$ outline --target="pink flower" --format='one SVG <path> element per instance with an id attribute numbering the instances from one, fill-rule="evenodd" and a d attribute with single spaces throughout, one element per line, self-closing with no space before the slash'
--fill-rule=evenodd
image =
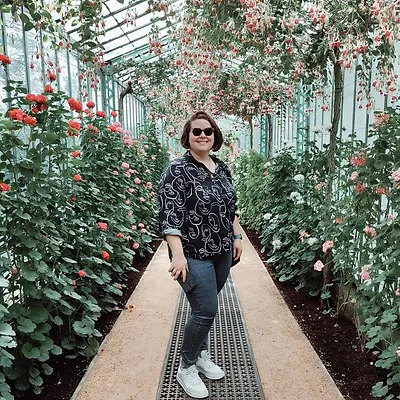
<path id="1" fill-rule="evenodd" d="M 392 214 L 388 214 L 388 218 L 393 221 L 395 218 L 396 217 Z"/>
<path id="2" fill-rule="evenodd" d="M 325 254 L 329 249 L 330 249 L 334 247 L 334 242 L 332 241 L 325 241 L 323 244 L 322 249 Z"/>
<path id="3" fill-rule="evenodd" d="M 399 297 L 400 295 L 400 288 L 397 288 L 396 292 L 395 290 L 395 295 Z"/>
<path id="4" fill-rule="evenodd" d="M 131 137 L 127 136 L 125 136 L 124 139 L 124 145 L 129 146 L 131 146 L 133 143 L 133 141 Z"/>
<path id="5" fill-rule="evenodd" d="M 106 231 L 108 227 L 107 223 L 100 222 L 99 221 L 98 226 L 101 230 Z"/>
<path id="6" fill-rule="evenodd" d="M 86 276 L 86 272 L 84 270 L 80 270 L 79 269 L 78 274 L 80 277 L 85 277 Z"/>
<path id="7" fill-rule="evenodd" d="M 142 202 L 145 202 L 145 199 L 142 197 L 141 197 L 138 199 Z"/>
<path id="8" fill-rule="evenodd" d="M 131 175 L 137 173 L 137 171 L 133 169 L 129 169 L 128 171 Z"/>
<path id="9" fill-rule="evenodd" d="M 128 190 L 131 194 L 132 192 L 133 194 L 134 190 L 133 188 L 129 188 Z"/>
<path id="10" fill-rule="evenodd" d="M 397 170 L 393 172 L 391 176 L 394 181 L 396 182 L 400 181 L 400 168 L 398 169 Z"/>
<path id="11" fill-rule="evenodd" d="M 141 182 L 142 181 L 138 178 L 135 178 L 134 181 L 135 184 L 140 184 Z"/>
<path id="12" fill-rule="evenodd" d="M 147 136 L 143 134 L 141 135 L 141 139 L 145 140 L 146 138 L 147 140 Z"/>
<path id="13" fill-rule="evenodd" d="M 129 199 L 127 199 L 126 201 L 125 199 L 125 204 L 130 205 L 130 203 L 131 203 Z"/>
<path id="14" fill-rule="evenodd" d="M 131 228 L 133 230 L 137 230 L 137 226 L 136 225 L 132 225 Z"/>
<path id="15" fill-rule="evenodd" d="M 151 182 L 147 182 L 146 185 L 146 186 L 148 189 L 152 189 L 152 183 Z"/>
<path id="16" fill-rule="evenodd" d="M 364 280 L 368 280 L 370 279 L 370 275 L 369 270 L 371 266 L 372 265 L 368 264 L 362 267 L 361 275 L 361 279 Z"/>
<path id="17" fill-rule="evenodd" d="M 147 232 L 148 231 L 144 228 L 142 228 L 140 232 L 143 234 L 146 234 Z"/>
<path id="18" fill-rule="evenodd" d="M 399 346 L 396 352 L 397 356 L 400 357 L 400 346 Z"/>
<path id="19" fill-rule="evenodd" d="M 322 271 L 322 270 L 324 267 L 324 265 L 321 260 L 318 260 L 314 265 L 314 270 L 318 271 Z"/>
<path id="20" fill-rule="evenodd" d="M 128 163 L 124 162 L 121 164 L 121 167 L 124 169 L 129 169 L 130 167 L 130 165 Z"/>
<path id="21" fill-rule="evenodd" d="M 131 175 L 128 170 L 127 172 L 126 170 L 125 174 L 127 177 L 131 177 Z"/>
<path id="22" fill-rule="evenodd" d="M 143 223 L 139 223 L 138 226 L 139 228 L 143 228 L 144 226 L 144 224 Z"/>
<path id="23" fill-rule="evenodd" d="M 145 171 L 148 175 L 149 174 L 151 173 L 150 169 L 147 168 Z"/>
<path id="24" fill-rule="evenodd" d="M 323 183 L 318 183 L 315 187 L 316 190 L 321 190 L 323 187 Z"/>
<path id="25" fill-rule="evenodd" d="M 387 188 L 380 187 L 376 187 L 376 193 L 380 195 L 387 195 L 388 193 L 388 192 Z"/>
<path id="26" fill-rule="evenodd" d="M 300 239 L 302 243 L 304 240 L 304 238 L 310 237 L 310 235 L 305 231 L 301 231 L 303 232 L 300 232 Z"/>
<path id="27" fill-rule="evenodd" d="M 114 170 L 112 173 L 112 174 L 117 175 L 119 175 L 118 171 Z"/>
<path id="28" fill-rule="evenodd" d="M 363 231 L 364 231 L 365 234 L 370 235 L 372 236 L 370 237 L 376 237 L 377 234 L 375 228 L 374 228 L 370 226 L 366 226 Z"/>
<path id="29" fill-rule="evenodd" d="M 132 248 L 137 249 L 141 246 L 140 245 L 138 242 L 134 242 L 132 246 Z"/>
<path id="30" fill-rule="evenodd" d="M 118 238 L 124 239 L 122 238 L 124 238 L 124 234 L 120 232 L 116 235 Z"/>
<path id="31" fill-rule="evenodd" d="M 354 181 L 358 179 L 359 175 L 357 171 L 355 171 L 351 174 L 350 179 L 352 181 Z"/>
<path id="32" fill-rule="evenodd" d="M 366 189 L 366 185 L 362 182 L 358 182 L 356 186 L 354 187 L 355 189 L 358 193 L 362 193 L 365 192 Z"/>
<path id="33" fill-rule="evenodd" d="M 128 216 L 132 216 L 133 215 L 133 211 L 129 210 L 131 211 L 128 211 Z"/>

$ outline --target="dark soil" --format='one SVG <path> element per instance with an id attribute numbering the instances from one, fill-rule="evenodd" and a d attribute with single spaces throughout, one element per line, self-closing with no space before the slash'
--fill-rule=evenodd
<path id="1" fill-rule="evenodd" d="M 292 285 L 275 280 L 275 271 L 266 263 L 267 255 L 260 252 L 261 244 L 255 232 L 245 229 L 247 235 L 263 262 L 292 313 L 332 377 L 345 399 L 350 400 L 371 400 L 376 398 L 371 395 L 372 386 L 378 382 L 386 380 L 386 372 L 382 369 L 377 368 L 373 365 L 377 359 L 373 351 L 363 348 L 362 341 L 354 324 L 344 317 L 339 318 L 323 314 L 320 308 L 320 298 L 309 296 L 308 292 L 304 290 L 297 291 Z"/>
<path id="2" fill-rule="evenodd" d="M 53 367 L 54 371 L 52 375 L 48 377 L 44 377 L 43 391 L 39 396 L 32 393 L 27 393 L 22 400 L 70 400 L 75 390 L 79 384 L 89 365 L 92 359 L 81 357 L 72 360 L 62 356 L 58 356 L 47 362 Z M 130 306 L 126 304 L 140 280 L 154 254 L 149 254 L 144 257 L 136 256 L 133 262 L 133 266 L 140 272 L 129 271 L 122 296 L 116 298 L 119 305 L 119 309 L 107 314 L 103 314 L 96 324 L 96 328 L 103 334 L 103 340 L 111 330 L 124 307 Z M 161 243 L 161 240 L 157 239 L 150 244 L 154 253 Z"/>

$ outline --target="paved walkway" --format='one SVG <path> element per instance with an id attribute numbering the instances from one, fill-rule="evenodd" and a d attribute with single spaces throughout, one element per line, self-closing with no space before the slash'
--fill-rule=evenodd
<path id="1" fill-rule="evenodd" d="M 133 309 L 123 311 L 101 348 L 71 400 L 156 400 L 158 387 L 167 348 L 173 325 L 177 301 L 180 289 L 179 284 L 172 280 L 167 271 L 169 265 L 165 241 L 159 248 L 127 304 L 134 305 Z M 255 250 L 243 232 L 243 243 L 244 251 L 241 262 L 231 270 L 243 311 L 250 341 L 265 395 L 267 400 L 337 400 L 343 398 L 304 334 L 289 310 Z"/>

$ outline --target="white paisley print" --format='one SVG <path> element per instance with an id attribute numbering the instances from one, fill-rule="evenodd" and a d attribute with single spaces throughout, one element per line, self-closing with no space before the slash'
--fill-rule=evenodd
<path id="1" fill-rule="evenodd" d="M 236 208 L 236 196 L 233 186 L 230 172 L 226 165 L 215 156 L 211 156 L 216 165 L 215 174 L 208 170 L 205 165 L 197 161 L 188 151 L 185 155 L 173 161 L 162 175 L 158 191 L 160 232 L 164 236 L 168 234 L 181 236 L 184 253 L 186 257 L 202 259 L 231 250 L 233 238 L 233 224 Z"/>

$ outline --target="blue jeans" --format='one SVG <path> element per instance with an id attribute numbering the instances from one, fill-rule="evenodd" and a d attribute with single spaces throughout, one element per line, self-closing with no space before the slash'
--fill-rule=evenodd
<path id="1" fill-rule="evenodd" d="M 232 252 L 230 251 L 205 259 L 196 259 L 188 258 L 188 268 L 197 285 L 186 293 L 187 298 L 191 306 L 192 312 L 185 326 L 181 355 L 183 366 L 187 367 L 195 364 L 201 351 L 208 348 L 208 333 L 213 323 L 218 307 L 218 300 L 217 296 L 223 287 L 228 277 L 232 263 Z"/>

